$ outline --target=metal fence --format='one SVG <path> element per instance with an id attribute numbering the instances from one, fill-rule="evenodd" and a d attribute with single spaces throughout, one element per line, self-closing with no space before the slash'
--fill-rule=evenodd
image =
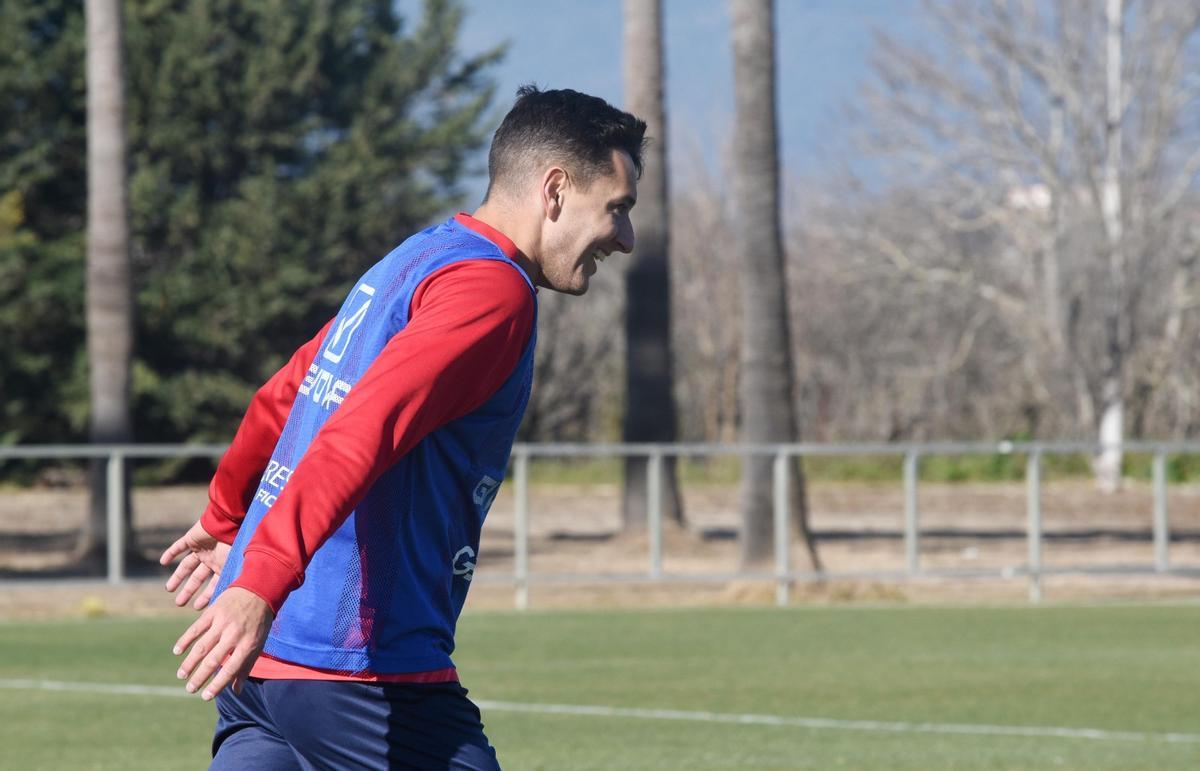
<path id="1" fill-rule="evenodd" d="M 487 582 L 504 582 L 514 586 L 516 607 L 528 608 L 530 585 L 575 582 L 713 582 L 750 579 L 774 581 L 777 604 L 787 604 L 795 582 L 850 578 L 899 579 L 923 576 L 974 577 L 1026 575 L 1031 603 L 1041 601 L 1043 576 L 1065 572 L 1200 575 L 1200 566 L 1172 566 L 1167 505 L 1167 458 L 1171 455 L 1200 455 L 1200 442 L 1129 442 L 1121 446 L 1125 452 L 1152 455 L 1153 523 L 1154 563 L 1113 568 L 1096 567 L 1050 568 L 1043 565 L 1042 470 L 1045 456 L 1093 454 L 1103 449 L 1099 444 L 1082 442 L 1004 442 L 996 443 L 720 444 L 686 443 L 664 444 L 515 444 L 512 455 L 512 474 L 515 491 L 514 566 L 513 574 L 480 576 Z M 556 575 L 531 573 L 529 566 L 529 468 L 531 458 L 613 458 L 643 457 L 647 459 L 649 552 L 646 572 L 630 574 L 605 573 Z M 789 459 L 822 456 L 901 456 L 904 494 L 903 531 L 905 566 L 903 571 L 842 572 L 794 570 L 790 562 Z M 663 487 L 665 458 L 697 458 L 720 456 L 773 458 L 774 567 L 772 571 L 735 571 L 711 574 L 671 574 L 663 570 Z M 997 455 L 1025 455 L 1027 562 L 1015 571 L 923 569 L 920 558 L 922 536 L 918 498 L 920 461 L 927 456 L 990 456 Z M 127 460 L 220 456 L 228 445 L 48 445 L 40 446 L 0 446 L 0 461 L 18 459 L 107 459 L 107 579 L 115 585 L 124 581 L 124 499 L 121 485 Z"/>

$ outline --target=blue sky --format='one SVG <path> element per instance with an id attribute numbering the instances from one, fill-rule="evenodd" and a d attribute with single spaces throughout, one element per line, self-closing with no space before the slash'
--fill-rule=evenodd
<path id="1" fill-rule="evenodd" d="M 785 178 L 813 177 L 832 167 L 841 152 L 839 109 L 868 75 L 873 28 L 883 28 L 903 35 L 915 28 L 918 0 L 776 0 L 777 54 L 781 156 Z M 498 83 L 497 108 L 502 115 L 518 86 L 531 81 L 543 87 L 568 87 L 591 93 L 622 106 L 621 0 L 464 0 L 468 11 L 459 45 L 464 53 L 481 51 L 507 40 L 509 53 L 493 73 Z M 685 183 L 690 165 L 702 162 L 715 172 L 732 130 L 733 92 L 728 0 L 664 0 L 670 168 L 671 178 Z M 479 200 L 486 184 L 480 179 L 468 183 L 469 199 Z M 406 15 L 419 6 L 418 0 L 400 0 L 398 6 Z"/>

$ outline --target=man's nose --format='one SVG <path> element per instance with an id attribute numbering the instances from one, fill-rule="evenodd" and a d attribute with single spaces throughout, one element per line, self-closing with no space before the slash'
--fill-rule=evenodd
<path id="1" fill-rule="evenodd" d="M 615 240 L 616 244 L 616 250 L 628 254 L 632 252 L 635 244 L 635 236 L 632 224 L 627 218 L 624 223 L 620 226 Z"/>

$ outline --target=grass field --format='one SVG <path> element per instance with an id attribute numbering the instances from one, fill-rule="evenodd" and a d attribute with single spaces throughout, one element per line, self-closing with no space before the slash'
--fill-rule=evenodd
<path id="1" fill-rule="evenodd" d="M 984 608 L 875 607 L 549 612 L 467 612 L 461 624 L 456 662 L 472 696 L 483 703 L 488 732 L 506 769 L 1169 769 L 1200 768 L 1200 605 L 1115 606 Z M 120 620 L 0 623 L 0 768 L 161 769 L 206 767 L 214 709 L 193 697 L 183 698 L 169 647 L 185 623 L 180 620 Z M 117 683 L 148 686 L 132 693 L 104 689 Z M 80 690 L 45 690 L 49 683 L 67 683 Z"/>

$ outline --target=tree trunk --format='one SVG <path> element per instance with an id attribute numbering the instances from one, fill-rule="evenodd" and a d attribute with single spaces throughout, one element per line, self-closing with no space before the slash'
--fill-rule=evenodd
<path id="1" fill-rule="evenodd" d="M 672 442 L 676 440 L 676 412 L 674 403 L 670 325 L 671 289 L 669 262 L 668 192 L 666 174 L 666 124 L 663 94 L 662 0 L 626 0 L 624 7 L 624 78 L 627 110 L 647 121 L 648 145 L 643 156 L 644 170 L 638 186 L 638 202 L 632 213 L 636 237 L 635 249 L 626 274 L 626 399 L 621 438 L 627 442 Z M 627 532 L 645 529 L 647 521 L 647 459 L 626 457 L 622 509 L 623 527 Z M 663 515 L 680 523 L 683 519 L 677 481 L 675 457 L 664 458 Z"/>
<path id="2" fill-rule="evenodd" d="M 1120 181 L 1123 106 L 1122 79 L 1123 0 L 1108 0 L 1106 7 L 1107 32 L 1106 39 L 1107 88 L 1106 92 L 1106 146 L 1101 207 L 1108 255 L 1109 279 L 1105 313 L 1106 357 L 1101 388 L 1101 407 L 1099 421 L 1100 450 L 1093 462 L 1099 488 L 1109 493 L 1117 490 L 1121 483 L 1124 425 L 1124 366 L 1128 319 L 1126 302 L 1121 179 Z"/>
<path id="3" fill-rule="evenodd" d="M 129 388 L 133 333 L 133 304 L 128 242 L 126 147 L 122 52 L 123 24 L 120 0 L 86 0 L 88 183 L 86 318 L 90 395 L 90 438 L 93 443 L 129 442 L 132 436 L 129 403 Z M 103 557 L 106 542 L 104 461 L 93 461 L 90 476 L 90 514 L 76 550 L 76 557 L 93 563 Z M 130 520 L 128 485 L 125 481 L 127 527 Z"/>
<path id="4" fill-rule="evenodd" d="M 771 0 L 732 0 L 732 22 L 736 115 L 734 151 L 733 190 L 737 208 L 736 258 L 740 266 L 743 316 L 741 402 L 742 438 L 747 443 L 792 442 L 797 438 L 785 269 L 781 235 L 776 113 L 773 9 Z M 743 460 L 741 563 L 747 567 L 764 562 L 772 552 L 772 458 L 758 455 Z M 807 523 L 807 500 L 803 475 L 797 462 L 791 469 L 792 507 L 814 569 L 820 568 Z"/>

